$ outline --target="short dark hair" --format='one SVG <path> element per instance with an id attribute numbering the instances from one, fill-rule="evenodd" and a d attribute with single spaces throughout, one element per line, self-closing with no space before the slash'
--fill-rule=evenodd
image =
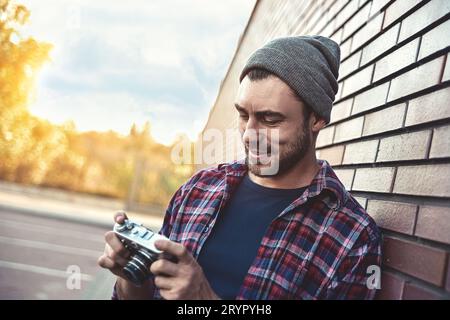
<path id="1" fill-rule="evenodd" d="M 245 75 L 249 77 L 250 81 L 256 81 L 263 80 L 271 76 L 279 77 L 277 75 L 263 68 L 253 68 Z M 296 99 L 304 104 L 305 108 L 303 109 L 303 113 L 304 119 L 309 119 L 311 114 L 313 113 L 313 111 L 300 97 L 295 91 L 291 88 L 292 93 Z"/>

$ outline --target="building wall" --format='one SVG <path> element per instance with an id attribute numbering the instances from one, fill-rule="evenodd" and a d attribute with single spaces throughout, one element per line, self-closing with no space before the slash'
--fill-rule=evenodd
<path id="1" fill-rule="evenodd" d="M 390 0 L 259 0 L 256 5 L 219 91 L 217 99 L 210 113 L 205 129 L 215 128 L 224 131 L 237 125 L 233 102 L 238 86 L 238 76 L 246 60 L 253 51 L 274 37 L 290 35 L 318 34 L 330 37 L 341 45 L 341 62 L 338 94 L 333 109 L 330 124 L 320 132 L 317 143 L 317 157 L 329 161 L 342 181 L 382 229 L 384 254 L 382 284 L 378 299 L 450 298 L 450 58 L 450 1 L 446 0 Z M 242 150 L 226 154 L 231 145 L 225 142 L 220 160 L 227 161 L 242 155 Z"/>

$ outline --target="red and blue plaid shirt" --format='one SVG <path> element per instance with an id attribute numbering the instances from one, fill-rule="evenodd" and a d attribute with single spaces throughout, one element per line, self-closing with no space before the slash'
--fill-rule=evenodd
<path id="1" fill-rule="evenodd" d="M 272 221 L 263 238 L 254 260 L 241 286 L 236 299 L 373 299 L 376 289 L 370 289 L 367 284 L 370 274 L 368 266 L 381 266 L 381 237 L 376 224 L 345 188 L 327 162 L 319 159 L 321 168 L 306 190 Z M 199 171 L 175 193 L 167 209 L 161 233 L 173 241 L 181 243 L 197 258 L 216 221 L 218 216 L 247 172 L 247 166 L 241 161 Z M 153 293 L 153 298 L 161 298 L 157 289 Z M 236 250 L 240 250 L 237 243 Z"/>

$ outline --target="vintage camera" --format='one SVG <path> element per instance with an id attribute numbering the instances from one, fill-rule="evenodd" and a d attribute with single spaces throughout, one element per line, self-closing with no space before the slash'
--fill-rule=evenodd
<path id="1" fill-rule="evenodd" d="M 167 239 L 167 238 L 145 227 L 140 223 L 127 219 L 121 224 L 115 223 L 113 230 L 125 246 L 131 253 L 131 258 L 123 270 L 124 275 L 133 283 L 138 286 L 142 285 L 151 275 L 149 268 L 152 263 L 162 256 L 162 251 L 157 249 L 154 245 L 156 240 Z"/>

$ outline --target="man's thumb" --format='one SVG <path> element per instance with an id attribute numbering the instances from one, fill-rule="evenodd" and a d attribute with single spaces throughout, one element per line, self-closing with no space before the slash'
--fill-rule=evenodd
<path id="1" fill-rule="evenodd" d="M 128 219 L 126 214 L 125 211 L 117 211 L 114 216 L 114 221 L 120 224 L 124 223 L 124 220 Z"/>

